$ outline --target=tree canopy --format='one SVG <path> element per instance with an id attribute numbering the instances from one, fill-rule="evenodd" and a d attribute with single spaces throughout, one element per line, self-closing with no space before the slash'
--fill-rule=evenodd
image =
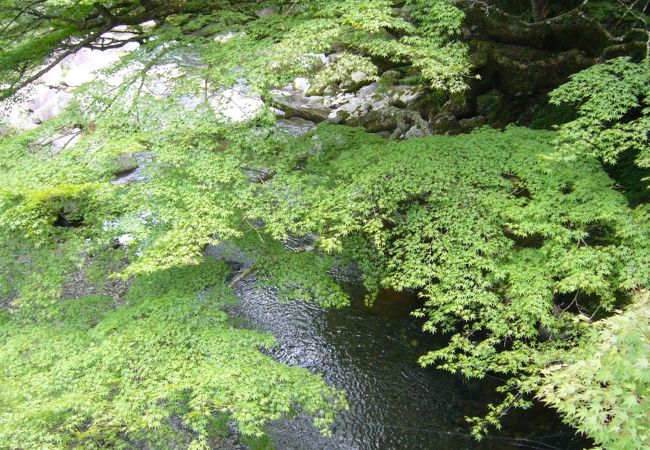
<path id="1" fill-rule="evenodd" d="M 330 276 L 335 265 L 357 266 L 369 304 L 381 289 L 417 291 L 422 305 L 413 313 L 426 331 L 444 336 L 446 345 L 422 355 L 419 362 L 472 378 L 499 375 L 503 402 L 469 420 L 478 439 L 513 407 L 528 408 L 535 397 L 557 409 L 567 421 L 606 449 L 641 449 L 650 445 L 648 411 L 648 286 L 650 282 L 650 210 L 645 202 L 650 164 L 650 68 L 647 6 L 636 2 L 511 2 L 472 2 L 439 0 L 269 1 L 179 1 L 0 0 L 0 98 L 7 111 L 28 98 L 46 75 L 83 49 L 110 51 L 137 43 L 94 77 L 77 86 L 47 87 L 66 91 L 66 104 L 61 113 L 21 130 L 4 123 L 0 144 L 0 394 L 0 448 L 132 448 L 142 445 L 214 448 L 233 419 L 244 436 L 262 436 L 267 422 L 305 411 L 325 434 L 345 396 L 305 369 L 281 365 L 259 350 L 273 346 L 272 336 L 238 326 L 223 309 L 234 300 L 230 285 L 254 271 L 260 283 L 272 283 L 287 297 L 309 299 L 329 307 L 347 306 L 348 292 Z M 300 100 L 319 99 L 319 123 L 299 137 L 280 128 L 278 114 L 307 114 L 278 97 L 277 87 L 307 83 Z M 206 246 L 226 242 L 244 251 L 254 263 L 235 275 L 223 262 L 205 258 Z M 370 111 L 333 109 L 368 87 L 383 116 L 379 126 Z M 234 120 L 224 113 L 237 95 L 250 103 Z M 314 244 L 295 252 L 281 244 L 292 237 L 309 237 Z M 631 201 L 624 175 L 632 170 L 643 193 Z M 508 109 L 524 113 L 513 121 Z M 567 44 L 568 32 L 581 38 Z"/>

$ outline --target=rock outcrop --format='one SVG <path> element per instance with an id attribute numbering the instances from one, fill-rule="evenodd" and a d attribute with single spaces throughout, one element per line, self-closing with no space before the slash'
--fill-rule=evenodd
<path id="1" fill-rule="evenodd" d="M 430 126 L 418 110 L 410 108 L 416 101 L 425 95 L 425 90 L 421 87 L 416 87 L 398 84 L 382 84 L 374 82 L 363 86 L 354 91 L 347 85 L 329 95 L 308 95 L 310 91 L 308 81 L 302 78 L 282 88 L 271 90 L 273 106 L 279 110 L 283 116 L 301 118 L 317 123 L 323 122 L 343 124 L 362 127 L 371 132 L 380 133 L 392 138 L 405 138 L 424 135 L 430 133 Z"/>

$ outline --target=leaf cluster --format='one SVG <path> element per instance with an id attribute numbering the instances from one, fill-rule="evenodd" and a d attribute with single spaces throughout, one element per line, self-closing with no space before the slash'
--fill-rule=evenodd
<path id="1" fill-rule="evenodd" d="M 650 167 L 650 75 L 650 60 L 647 59 L 637 63 L 626 57 L 620 57 L 594 66 L 572 76 L 569 81 L 552 92 L 550 96 L 551 103 L 556 104 L 568 103 L 577 105 L 578 118 L 561 126 L 558 141 L 558 155 L 571 157 L 576 154 L 595 155 L 608 164 L 615 164 L 620 154 L 630 150 L 636 152 L 636 164 L 641 167 Z"/>

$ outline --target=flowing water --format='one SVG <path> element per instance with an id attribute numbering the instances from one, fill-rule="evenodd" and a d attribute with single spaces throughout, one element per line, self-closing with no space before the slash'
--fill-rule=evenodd
<path id="1" fill-rule="evenodd" d="M 550 411 L 539 407 L 524 412 L 516 411 L 510 415 L 501 433 L 492 434 L 478 444 L 471 438 L 464 417 L 483 413 L 488 403 L 495 400 L 493 381 L 469 382 L 445 372 L 418 367 L 417 358 L 437 344 L 432 336 L 422 332 L 417 322 L 407 314 L 416 306 L 417 299 L 413 296 L 385 292 L 372 309 L 365 308 L 360 301 L 353 302 L 352 307 L 339 310 L 326 310 L 311 302 L 281 302 L 276 299 L 272 288 L 258 288 L 250 276 L 235 287 L 239 301 L 234 313 L 256 328 L 273 333 L 279 345 L 269 352 L 272 357 L 281 362 L 306 368 L 322 375 L 327 383 L 345 391 L 350 407 L 349 411 L 340 413 L 332 429 L 332 436 L 324 437 L 313 428 L 308 417 L 299 416 L 293 420 L 279 421 L 272 424 L 269 429 L 274 444 L 278 450 L 301 449 L 428 449 L 445 450 L 474 449 L 504 450 L 513 449 L 581 449 L 585 444 Z"/>

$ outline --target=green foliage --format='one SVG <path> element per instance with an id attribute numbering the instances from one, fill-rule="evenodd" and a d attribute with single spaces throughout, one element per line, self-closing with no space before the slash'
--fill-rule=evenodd
<path id="1" fill-rule="evenodd" d="M 254 187 L 245 174 L 253 148 L 264 154 L 263 138 L 251 135 L 246 128 L 227 127 L 201 109 L 195 115 L 178 106 L 163 109 L 160 102 L 147 97 L 138 100 L 141 122 L 131 116 L 129 100 L 108 111 L 83 109 L 84 93 L 80 93 L 81 104 L 32 132 L 8 136 L 0 142 L 3 163 L 0 223 L 3 306 L 11 307 L 10 319 L 2 324 L 2 354 L 8 368 L 1 383 L 6 414 L 0 421 L 0 446 L 42 447 L 129 448 L 139 441 L 166 447 L 171 440 L 188 449 L 210 446 L 214 416 L 226 412 L 244 434 L 261 435 L 265 422 L 292 415 L 299 409 L 314 417 L 316 426 L 325 433 L 335 411 L 345 406 L 341 396 L 306 371 L 277 364 L 257 350 L 274 344 L 268 335 L 233 328 L 219 307 L 233 299 L 224 281 L 225 268 L 204 263 L 202 252 L 206 243 L 239 236 L 251 230 L 241 211 L 251 199 Z M 330 263 L 312 254 L 293 261 L 275 247 L 260 259 L 260 267 L 278 263 L 259 277 L 283 277 L 287 295 L 322 295 L 324 304 L 342 303 L 345 298 L 336 284 L 324 275 Z M 92 269 L 100 286 L 115 269 L 130 277 L 132 285 L 123 305 L 116 305 L 103 296 L 69 300 L 62 287 L 75 271 Z M 111 183 L 123 162 L 143 153 L 148 155 L 143 172 L 149 180 L 122 185 Z M 83 137 L 74 145 L 53 153 L 45 138 L 74 124 L 84 127 Z M 298 264 L 311 264 L 314 282 L 308 293 L 298 281 Z M 127 233 L 132 237 L 124 249 L 112 250 L 112 239 Z M 24 358 L 23 349 L 30 347 L 42 364 Z M 116 257 L 132 263 L 124 270 L 113 262 Z M 292 263 L 294 271 L 282 273 L 283 259 Z M 62 215 L 75 222 L 72 226 L 56 222 Z M 157 126 L 160 122 L 168 124 L 163 133 Z"/>
<path id="2" fill-rule="evenodd" d="M 571 157 L 576 154 L 595 155 L 608 164 L 615 164 L 620 154 L 629 150 L 637 152 L 636 162 L 641 167 L 650 167 L 650 95 L 650 59 L 636 63 L 625 57 L 621 57 L 599 64 L 572 76 L 568 82 L 551 93 L 550 97 L 552 104 L 570 103 L 578 105 L 578 118 L 560 127 L 558 154 Z"/>
<path id="3" fill-rule="evenodd" d="M 331 270 L 334 263 L 333 259 L 309 250 L 303 250 L 295 253 L 287 251 L 279 244 L 272 241 L 265 245 L 258 245 L 256 253 L 256 274 L 259 282 L 265 285 L 277 286 L 281 297 L 296 300 L 315 300 L 324 307 L 341 307 L 349 305 L 349 298 L 340 285 L 331 277 L 327 275 Z"/>
<path id="4" fill-rule="evenodd" d="M 616 21 L 618 26 L 622 23 L 632 27 L 635 25 L 641 28 L 650 24 L 650 20 L 641 8 L 635 8 L 635 4 L 627 4 L 623 1 L 617 2 L 599 0 L 586 2 L 583 6 L 590 16 L 599 21 L 611 23 Z"/>
<path id="5" fill-rule="evenodd" d="M 487 425 L 498 426 L 498 418 L 512 406 L 527 407 L 531 402 L 521 395 L 534 392 L 540 368 L 549 357 L 580 346 L 586 326 L 572 317 L 587 317 L 599 310 L 611 310 L 617 302 L 617 295 L 649 284 L 649 234 L 646 207 L 629 210 L 624 197 L 612 189 L 612 181 L 592 158 L 580 157 L 570 162 L 546 160 L 553 151 L 553 133 L 512 128 L 503 133 L 485 129 L 468 136 L 413 139 L 399 143 L 386 141 L 357 130 L 339 127 L 323 127 L 300 143 L 291 143 L 271 167 L 277 175 L 258 189 L 258 204 L 249 209 L 249 214 L 264 221 L 277 239 L 289 234 L 317 233 L 319 246 L 326 251 L 347 250 L 365 271 L 370 293 L 376 292 L 378 285 L 399 290 L 418 289 L 426 303 L 416 314 L 426 319 L 425 330 L 450 334 L 448 346 L 422 356 L 421 364 L 432 364 L 469 377 L 483 377 L 487 372 L 513 377 L 501 390 L 513 390 L 501 405 L 494 406 L 486 419 L 475 423 L 478 436 Z"/>
<path id="6" fill-rule="evenodd" d="M 335 260 L 306 245 L 294 254 L 273 241 L 314 234 L 316 248 L 325 253 L 342 253 L 360 266 L 370 295 L 381 287 L 418 289 L 426 302 L 416 314 L 426 318 L 425 330 L 449 334 L 449 345 L 421 357 L 422 364 L 433 364 L 466 376 L 481 377 L 490 372 L 512 377 L 501 389 L 513 391 L 482 420 L 475 423 L 478 436 L 488 426 L 498 426 L 500 416 L 512 406 L 526 407 L 548 359 L 580 346 L 588 326 L 575 318 L 614 308 L 621 294 L 647 285 L 649 276 L 647 208 L 628 209 L 625 198 L 612 189 L 612 182 L 593 158 L 578 156 L 572 161 L 549 161 L 555 133 L 514 128 L 501 132 L 486 129 L 463 137 L 436 136 L 395 143 L 350 127 L 324 126 L 297 141 L 272 133 L 264 115 L 242 126 L 226 126 L 200 108 L 191 113 L 168 99 L 155 100 L 144 97 L 138 101 L 139 121 L 115 105 L 80 142 L 52 156 L 48 148 L 36 145 L 45 129 L 6 138 L 0 147 L 7 153 L 6 201 L 13 209 L 4 215 L 3 239 L 15 243 L 4 255 L 16 268 L 8 285 L 31 287 L 40 283 L 23 267 L 45 267 L 53 247 L 33 248 L 34 234 L 20 232 L 32 222 L 10 226 L 26 203 L 40 216 L 49 218 L 38 223 L 38 236 L 55 237 L 59 250 L 72 258 L 81 251 L 103 255 L 111 238 L 128 232 L 132 239 L 124 250 L 131 263 L 123 272 L 146 280 L 144 273 L 173 273 L 171 268 L 201 263 L 204 244 L 230 240 L 251 254 L 259 281 L 277 284 L 285 297 L 311 299 L 336 307 L 345 303 L 345 293 L 326 275 Z M 32 206 L 29 199 L 59 184 L 59 166 L 88 189 L 86 196 L 104 201 L 78 202 L 84 226 L 62 229 L 51 222 L 60 198 L 48 195 Z M 151 159 L 143 169 L 149 181 L 111 185 L 117 153 L 145 149 Z M 96 118 L 74 108 L 57 120 L 79 123 Z M 57 277 L 47 276 L 53 291 L 42 295 L 49 303 L 58 299 L 57 283 L 66 278 L 63 269 Z M 22 294 L 13 302 L 23 310 L 38 307 L 40 300 Z M 271 177 L 262 183 L 251 182 L 246 173 L 263 169 Z M 155 302 L 146 291 L 129 295 L 133 302 L 142 297 Z M 17 245 L 24 249 L 26 259 L 15 261 Z M 63 197 L 77 199 L 76 190 L 64 191 Z M 25 195 L 15 198 L 13 186 L 20 186 Z M 172 304 L 155 310 L 156 318 Z"/>
<path id="7" fill-rule="evenodd" d="M 469 70 L 466 45 L 457 40 L 464 14 L 446 0 L 409 0 L 401 10 L 390 0 L 321 1 L 165 2 L 165 8 L 149 8 L 142 2 L 104 2 L 115 17 L 109 24 L 95 2 L 39 1 L 18 15 L 19 2 L 0 0 L 0 87 L 10 94 L 53 54 L 61 55 L 80 39 L 119 23 L 135 24 L 143 44 L 108 73 L 135 66 L 117 87 L 99 81 L 80 88 L 66 113 L 34 130 L 0 138 L 0 293 L 3 313 L 0 322 L 0 356 L 5 368 L 0 377 L 0 446 L 109 448 L 149 444 L 206 447 L 232 417 L 243 433 L 259 436 L 266 422 L 304 410 L 323 431 L 343 404 L 340 394 L 306 371 L 276 364 L 257 350 L 274 344 L 270 336 L 233 327 L 220 307 L 233 299 L 225 284 L 226 268 L 202 257 L 206 245 L 226 241 L 249 252 L 259 281 L 279 286 L 281 295 L 340 307 L 347 302 L 342 288 L 326 273 L 352 259 L 360 270 L 371 301 L 380 288 L 417 289 L 425 303 L 414 314 L 425 319 L 424 330 L 447 335 L 448 345 L 423 355 L 420 362 L 474 378 L 493 373 L 505 376 L 503 404 L 491 406 L 486 418 L 472 420 L 478 437 L 513 406 L 528 407 L 535 391 L 603 445 L 647 443 L 646 399 L 647 303 L 642 297 L 624 312 L 592 323 L 599 314 L 610 314 L 650 282 L 650 235 L 647 204 L 630 209 L 594 156 L 613 164 L 623 152 L 634 152 L 638 166 L 649 167 L 650 73 L 648 63 L 619 58 L 586 69 L 550 95 L 554 104 L 578 104 L 578 116 L 555 133 L 514 128 L 392 142 L 356 129 L 324 125 L 299 140 L 274 132 L 272 115 L 265 110 L 241 125 L 227 124 L 211 110 L 210 95 L 241 81 L 264 97 L 269 88 L 306 74 L 317 88 L 346 81 L 355 70 L 375 78 L 378 63 L 409 65 L 436 91 L 463 91 Z M 126 297 L 66 296 L 65 284 L 78 271 L 90 272 L 97 285 L 108 285 L 110 274 L 132 284 Z M 172 64 L 180 66 L 185 76 L 165 80 L 170 93 L 159 97 L 142 88 Z M 50 145 L 53 137 L 72 132 L 79 134 L 79 141 L 56 152 Z M 138 166 L 141 180 L 122 184 L 114 179 L 128 165 Z M 314 237 L 300 249 L 290 252 L 279 243 L 297 237 Z M 339 61 L 323 68 L 319 54 L 338 49 Z M 147 32 L 136 25 L 152 17 L 161 23 Z M 119 236 L 127 238 L 117 251 L 112 245 Z M 260 7 L 271 7 L 272 14 L 257 16 Z M 189 109 L 181 103 L 188 97 L 197 102 Z"/>
<path id="8" fill-rule="evenodd" d="M 149 30 L 138 30 L 138 41 L 160 47 L 163 41 L 203 47 L 205 60 L 210 64 L 209 79 L 218 84 L 229 84 L 243 75 L 253 85 L 259 88 L 289 80 L 298 75 L 308 73 L 320 64 L 318 53 L 329 53 L 333 47 L 344 47 L 360 61 L 365 57 L 382 58 L 398 63 L 412 63 L 434 88 L 456 91 L 466 89 L 464 79 L 469 73 L 466 45 L 455 40 L 463 17 L 462 12 L 446 0 L 419 0 L 412 3 L 414 24 L 400 16 L 393 0 L 282 1 L 265 2 L 275 13 L 260 18 L 255 14 L 263 5 L 255 1 L 233 2 L 210 1 L 206 2 L 185 1 L 165 2 L 164 7 L 152 8 L 141 2 L 126 3 L 105 2 L 100 9 L 95 2 L 36 2 L 21 8 L 18 2 L 6 0 L 0 4 L 0 45 L 0 73 L 7 82 L 2 88 L 2 97 L 9 96 L 34 74 L 50 55 L 60 56 L 76 49 L 77 41 L 71 37 L 92 40 L 113 26 L 123 24 L 136 25 L 149 19 L 164 20 L 167 25 Z M 214 34 L 237 33 L 233 39 L 213 41 Z M 35 36 L 25 40 L 13 38 L 22 34 Z M 108 16 L 104 10 L 111 11 L 113 23 L 107 22 Z"/>
<path id="9" fill-rule="evenodd" d="M 167 446 L 170 440 L 192 448 L 208 448 L 218 414 L 225 412 L 236 421 L 241 432 L 248 435 L 261 435 L 264 422 L 292 414 L 297 409 L 313 415 L 317 427 L 324 430 L 332 420 L 334 411 L 343 405 L 341 397 L 318 378 L 301 369 L 283 366 L 257 351 L 274 345 L 272 337 L 253 331 L 233 328 L 220 306 L 233 300 L 224 283 L 225 267 L 207 262 L 199 266 L 134 278 L 124 305 L 113 307 L 109 298 L 97 297 L 61 301 L 54 306 L 53 315 L 47 321 L 23 322 L 18 316 L 2 324 L 0 354 L 2 358 L 0 433 L 0 446 L 10 448 L 62 448 L 73 446 L 88 448 L 128 448 L 141 441 Z"/>
<path id="10" fill-rule="evenodd" d="M 24 78 L 37 70 L 40 65 L 55 58 L 69 47 L 75 39 L 83 38 L 86 33 L 96 31 L 91 27 L 92 21 L 86 25 L 82 21 L 94 8 L 95 2 L 86 0 L 80 1 L 55 1 L 47 0 L 28 2 L 13 0 L 1 0 L 0 5 L 0 77 L 2 81 L 0 88 L 0 98 L 3 99 L 12 94 Z M 109 1 L 104 3 L 109 7 L 118 2 Z"/>
<path id="11" fill-rule="evenodd" d="M 244 32 L 227 41 L 210 49 L 210 60 L 218 59 L 225 62 L 214 69 L 212 76 L 224 77 L 220 81 L 242 75 L 258 87 L 285 82 L 314 70 L 321 64 L 317 53 L 329 53 L 333 46 L 344 47 L 349 52 L 338 64 L 317 75 L 316 85 L 324 85 L 340 80 L 341 73 L 352 70 L 362 70 L 372 77 L 376 71 L 367 57 L 386 59 L 396 63 L 409 63 L 421 70 L 423 77 L 436 89 L 459 91 L 466 88 L 464 79 L 469 73 L 466 45 L 452 39 L 459 30 L 463 15 L 458 9 L 445 2 L 447 9 L 455 13 L 435 16 L 420 15 L 421 22 L 414 24 L 399 16 L 393 2 L 386 0 L 345 0 L 300 2 L 301 7 L 289 8 L 292 12 L 285 15 L 274 14 L 251 23 L 239 30 Z M 448 31 L 433 37 L 432 29 L 443 29 Z"/>
<path id="12" fill-rule="evenodd" d="M 648 358 L 650 354 L 650 311 L 647 291 L 636 295 L 635 302 L 622 312 L 595 323 L 582 346 L 576 352 L 563 355 L 560 363 L 555 363 L 544 370 L 543 384 L 537 395 L 545 402 L 558 409 L 571 424 L 594 439 L 597 443 L 608 449 L 646 449 L 650 444 L 650 418 L 648 411 L 650 396 L 650 364 Z"/>

